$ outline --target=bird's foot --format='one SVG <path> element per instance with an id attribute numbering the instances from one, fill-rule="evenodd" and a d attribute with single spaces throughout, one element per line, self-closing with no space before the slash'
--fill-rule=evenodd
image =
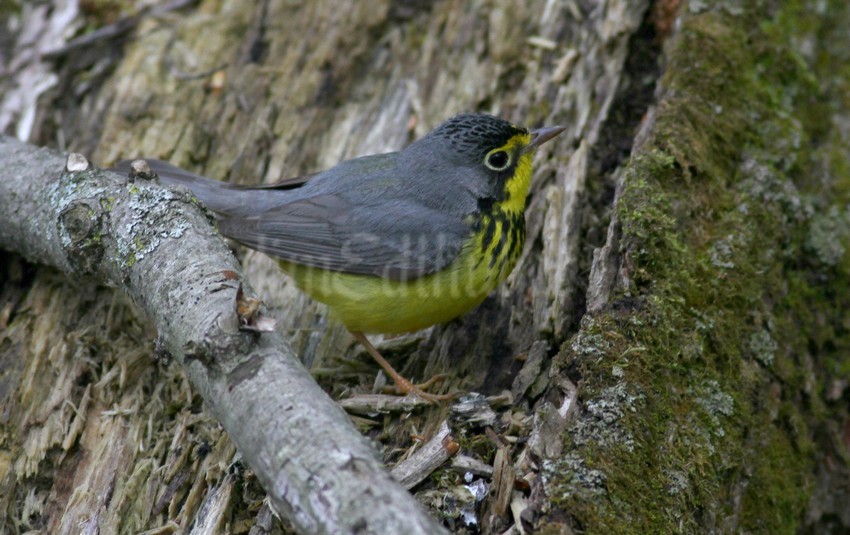
<path id="1" fill-rule="evenodd" d="M 424 383 L 415 384 L 400 375 L 393 377 L 395 384 L 395 391 L 402 395 L 412 395 L 433 403 L 441 401 L 451 400 L 457 397 L 457 394 L 431 394 L 424 391 L 434 384 L 446 378 L 442 373 L 434 376 Z"/>
<path id="2" fill-rule="evenodd" d="M 362 332 L 352 332 L 353 335 L 394 382 L 396 391 L 403 395 L 413 395 L 432 403 L 454 399 L 456 394 L 430 394 L 424 391 L 427 388 L 436 382 L 445 378 L 441 375 L 436 375 L 424 383 L 420 384 L 415 384 L 410 381 L 397 372 L 366 337 Z"/>

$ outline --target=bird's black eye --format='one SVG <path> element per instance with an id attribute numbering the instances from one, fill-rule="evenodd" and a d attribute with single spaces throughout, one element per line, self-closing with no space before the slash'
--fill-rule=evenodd
<path id="1" fill-rule="evenodd" d="M 508 153 L 503 150 L 495 150 L 497 151 L 490 152 L 485 159 L 485 165 L 490 169 L 496 171 L 504 171 L 510 164 L 511 159 Z"/>

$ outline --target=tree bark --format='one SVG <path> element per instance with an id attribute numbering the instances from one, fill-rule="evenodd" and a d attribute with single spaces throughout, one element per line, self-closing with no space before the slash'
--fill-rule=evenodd
<path id="1" fill-rule="evenodd" d="M 407 376 L 452 375 L 443 387 L 490 395 L 397 416 L 355 416 L 391 466 L 415 453 L 418 435 L 435 436 L 446 418 L 464 459 L 460 473 L 447 464 L 412 491 L 450 529 L 500 533 L 509 528 L 555 532 L 823 532 L 849 529 L 848 362 L 849 118 L 850 10 L 845 2 L 644 2 L 310 2 L 210 0 L 137 13 L 88 12 L 111 39 L 55 44 L 69 37 L 56 29 L 49 47 L 20 30 L 66 12 L 24 8 L 0 45 L 6 76 L 0 78 L 0 127 L 38 142 L 84 153 L 100 165 L 139 155 L 162 158 L 213 177 L 251 184 L 321 170 L 349 157 L 400 148 L 454 113 L 475 110 L 493 112 L 523 125 L 568 124 L 568 130 L 539 153 L 527 216 L 528 243 L 509 282 L 465 318 L 414 335 L 376 342 Z M 149 322 L 119 293 L 90 279 L 72 280 L 50 269 L 5 254 L 0 302 L 0 396 L 4 414 L 0 440 L 0 500 L 9 532 L 78 530 L 82 520 L 104 532 L 173 531 L 259 533 L 300 527 L 274 521 L 253 473 L 212 417 L 221 413 L 189 384 L 193 373 L 152 358 L 155 333 L 164 329 L 155 309 Z M 304 363 L 333 398 L 371 390 L 376 371 L 348 336 L 259 253 L 242 252 L 243 271 Z M 34 91 L 31 80 L 57 77 Z M 53 47 L 48 61 L 38 50 Z"/>

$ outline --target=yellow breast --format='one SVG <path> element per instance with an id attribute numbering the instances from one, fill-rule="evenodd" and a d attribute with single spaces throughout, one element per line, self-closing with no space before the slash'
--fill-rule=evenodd
<path id="1" fill-rule="evenodd" d="M 280 261 L 281 268 L 294 278 L 299 287 L 314 299 L 328 305 L 333 316 L 339 319 L 351 331 L 388 334 L 409 332 L 448 321 L 465 313 L 480 303 L 512 270 L 522 248 L 523 230 L 510 229 L 504 221 L 493 218 L 488 224 L 490 240 L 485 240 L 484 234 L 473 237 L 464 247 L 456 260 L 439 272 L 409 281 L 396 281 L 373 276 L 333 272 Z"/>

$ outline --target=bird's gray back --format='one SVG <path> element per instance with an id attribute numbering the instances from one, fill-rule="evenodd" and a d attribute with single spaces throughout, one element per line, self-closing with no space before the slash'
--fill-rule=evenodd
<path id="1" fill-rule="evenodd" d="M 355 158 L 316 175 L 299 189 L 276 192 L 252 190 L 258 196 L 251 209 L 229 210 L 220 223 L 223 233 L 251 247 L 288 261 L 341 272 L 374 275 L 400 280 L 409 280 L 439 271 L 456 258 L 472 231 L 465 217 L 476 210 L 476 200 L 468 188 L 435 177 L 434 173 L 452 172 L 457 176 L 458 170 L 441 170 L 439 164 L 432 169 L 406 166 L 398 153 Z"/>

